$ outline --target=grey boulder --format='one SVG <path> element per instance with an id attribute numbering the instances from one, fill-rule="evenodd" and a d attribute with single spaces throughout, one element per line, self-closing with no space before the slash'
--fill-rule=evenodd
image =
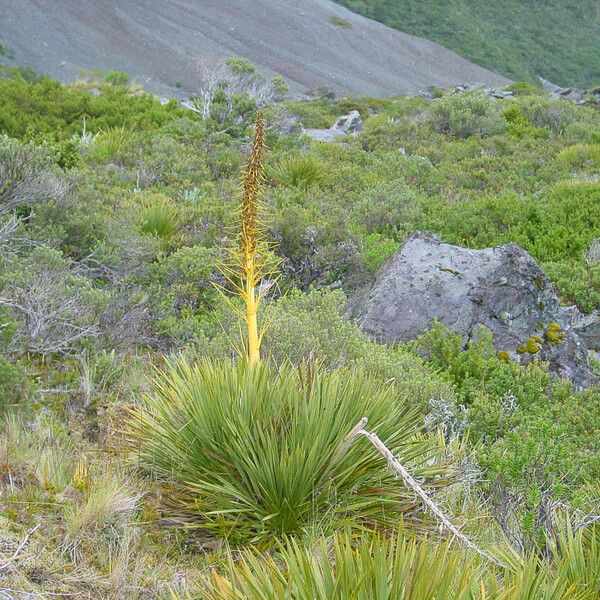
<path id="1" fill-rule="evenodd" d="M 347 134 L 356 133 L 362 131 L 363 127 L 363 122 L 359 112 L 356 110 L 352 110 L 346 115 L 340 116 L 333 125 L 332 129 L 340 131 Z"/>
<path id="2" fill-rule="evenodd" d="M 335 142 L 339 136 L 345 136 L 344 132 L 330 128 L 331 129 L 306 129 L 302 132 L 312 139 L 316 141 L 325 142 Z"/>
<path id="3" fill-rule="evenodd" d="M 482 325 L 493 332 L 495 349 L 506 357 L 523 364 L 538 359 L 547 362 L 551 372 L 560 377 L 570 379 L 579 389 L 595 382 L 588 362 L 586 342 L 572 329 L 569 312 L 562 308 L 551 283 L 532 257 L 519 245 L 511 243 L 498 247 L 476 250 L 446 244 L 433 234 L 417 232 L 406 239 L 400 250 L 381 267 L 372 286 L 356 295 L 350 304 L 349 311 L 371 337 L 384 342 L 407 341 L 418 337 L 437 320 L 461 336 L 465 346 Z"/>
<path id="4" fill-rule="evenodd" d="M 332 127 L 325 129 L 306 129 L 303 133 L 316 141 L 329 142 L 336 142 L 341 136 L 350 135 L 354 135 L 363 130 L 363 122 L 359 112 L 354 110 L 348 114 L 338 117 Z"/>

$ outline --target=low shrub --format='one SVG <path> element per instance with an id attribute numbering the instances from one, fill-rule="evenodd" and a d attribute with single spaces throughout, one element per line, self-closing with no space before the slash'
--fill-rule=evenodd
<path id="1" fill-rule="evenodd" d="M 31 143 L 25 144 L 0 134 L 0 215 L 20 211 L 20 216 L 28 216 L 34 205 L 49 200 L 59 200 L 65 195 L 67 187 L 63 177 L 56 165 L 56 160 L 46 148 L 41 148 Z"/>
<path id="2" fill-rule="evenodd" d="M 20 403 L 34 387 L 33 382 L 28 376 L 26 367 L 21 361 L 14 364 L 7 361 L 4 357 L 0 356 L 0 410 Z"/>
<path id="3" fill-rule="evenodd" d="M 508 133 L 518 138 L 523 138 L 527 137 L 536 138 L 542 138 L 547 137 L 548 131 L 542 128 L 534 127 L 517 104 L 513 104 L 508 109 L 504 111 L 504 116 L 508 124 Z"/>
<path id="4" fill-rule="evenodd" d="M 506 90 L 515 92 L 518 96 L 541 95 L 545 93 L 541 87 L 537 86 L 532 83 L 525 81 L 517 81 L 505 87 Z"/>
<path id="5" fill-rule="evenodd" d="M 92 281 L 78 273 L 71 261 L 66 259 L 56 250 L 43 246 L 34 249 L 31 254 L 0 277 L 0 306 L 6 309 L 17 324 L 8 348 L 17 355 L 28 353 L 69 355 L 78 352 L 100 334 L 99 317 L 110 297 L 105 291 L 94 288 Z"/>
<path id="6" fill-rule="evenodd" d="M 435 130 L 450 136 L 460 138 L 465 138 L 476 135 L 485 136 L 501 133 L 506 127 L 506 123 L 502 116 L 499 105 L 491 100 L 482 96 L 473 94 L 460 94 L 445 97 L 434 102 L 431 107 L 430 116 L 431 122 Z"/>
<path id="7" fill-rule="evenodd" d="M 343 316 L 348 302 L 342 290 L 312 290 L 307 293 L 293 291 L 277 301 L 265 304 L 265 352 L 277 363 L 289 361 L 296 365 L 314 359 L 325 368 L 332 369 L 344 367 L 363 371 L 377 379 L 394 385 L 397 396 L 401 401 L 425 411 L 431 398 L 444 398 L 451 402 L 455 399 L 452 387 L 420 358 L 407 347 L 378 344 L 367 338 L 358 325 Z"/>
<path id="8" fill-rule="evenodd" d="M 600 175 L 600 144 L 576 144 L 565 148 L 557 154 L 553 162 L 553 167 L 559 169 L 569 175 L 580 175 L 586 172 L 590 172 L 594 174 Z"/>
<path id="9" fill-rule="evenodd" d="M 133 95 L 125 85 L 96 84 L 101 94 L 93 95 L 83 86 L 64 86 L 57 81 L 46 78 L 21 78 L 7 79 L 0 77 L 0 132 L 13 136 L 46 141 L 70 139 L 72 135 L 81 133 L 85 115 L 88 132 L 94 133 L 114 127 L 135 127 L 139 130 L 154 129 L 184 114 L 174 99 L 163 106 L 157 97 L 146 93 Z"/>
<path id="10" fill-rule="evenodd" d="M 307 128 L 328 128 L 332 126 L 337 117 L 353 109 L 358 107 L 354 101 L 342 99 L 338 100 L 333 100 L 335 94 L 328 87 L 312 89 L 315 95 L 313 100 L 307 101 L 296 101 L 286 102 L 286 107 L 295 115 L 299 118 L 303 126 Z"/>
<path id="11" fill-rule="evenodd" d="M 152 298 L 154 313 L 153 325 L 160 335 L 180 345 L 194 342 L 201 333 L 207 316 L 217 302 L 216 291 L 211 282 L 215 279 L 216 261 L 215 251 L 198 245 L 180 249 L 167 257 L 161 256 L 154 266 L 153 278 L 154 282 Z"/>
<path id="12" fill-rule="evenodd" d="M 596 432 L 600 426 L 600 392 L 594 388 L 581 392 L 575 391 L 569 381 L 552 380 L 544 363 L 535 361 L 523 367 L 512 361 L 507 361 L 494 349 L 490 332 L 484 329 L 464 349 L 459 336 L 436 325 L 419 340 L 418 345 L 426 352 L 433 367 L 449 378 L 456 391 L 457 402 L 465 406 L 471 441 L 479 443 L 476 454 L 479 463 L 486 470 L 488 482 L 484 487 L 489 495 L 492 507 L 510 539 L 523 551 L 545 543 L 545 536 L 552 532 L 555 506 L 575 503 L 589 481 L 595 481 L 600 474 L 600 446 Z"/>
<path id="13" fill-rule="evenodd" d="M 127 73 L 122 71 L 110 70 L 107 74 L 104 79 L 105 82 L 114 85 L 119 85 L 124 86 L 128 85 L 130 81 L 130 77 Z"/>
<path id="14" fill-rule="evenodd" d="M 402 239 L 409 233 L 413 231 L 422 214 L 421 202 L 418 194 L 401 180 L 387 182 L 377 185 L 363 193 L 352 207 L 353 220 L 365 228 L 368 234 L 379 233 L 398 240 Z"/>
<path id="15" fill-rule="evenodd" d="M 394 240 L 377 233 L 367 235 L 363 239 L 363 256 L 366 267 L 373 273 L 389 258 L 399 249 L 399 243 Z"/>
<path id="16" fill-rule="evenodd" d="M 543 270 L 556 285 L 565 303 L 572 304 L 576 303 L 582 312 L 589 313 L 600 307 L 600 263 L 592 264 L 580 263 L 573 261 L 553 261 L 543 263 Z"/>
<path id="17" fill-rule="evenodd" d="M 347 29 L 351 28 L 351 24 L 349 22 L 342 18 L 337 16 L 333 16 L 330 18 L 330 22 L 334 25 L 341 28 L 346 29 Z"/>
<path id="18" fill-rule="evenodd" d="M 568 270 L 574 266 L 578 273 L 589 273 L 585 257 L 586 250 L 597 236 L 597 224 L 600 220 L 600 182 L 589 181 L 558 182 L 543 190 L 534 199 L 514 194 L 507 194 L 492 196 L 483 195 L 470 201 L 459 204 L 449 201 L 423 203 L 426 214 L 422 222 L 422 228 L 437 232 L 446 242 L 475 247 L 486 247 L 512 242 L 518 243 L 536 258 L 544 270 L 549 263 L 552 273 L 561 276 L 553 279 L 560 294 L 584 307 L 586 312 L 599 305 L 591 305 L 599 292 L 594 269 L 581 280 Z"/>
<path id="19" fill-rule="evenodd" d="M 574 106 L 566 100 L 562 101 L 551 100 L 545 97 L 539 96 L 530 96 L 524 98 L 519 101 L 523 113 L 527 118 L 535 127 L 547 129 L 552 135 L 559 135 L 576 119 Z"/>

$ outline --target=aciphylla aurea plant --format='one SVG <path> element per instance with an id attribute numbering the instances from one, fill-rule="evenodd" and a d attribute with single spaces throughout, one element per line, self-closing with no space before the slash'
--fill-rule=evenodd
<path id="1" fill-rule="evenodd" d="M 235 363 L 205 359 L 193 364 L 183 357 L 168 362 L 165 371 L 158 373 L 153 389 L 129 422 L 128 436 L 141 465 L 165 481 L 165 506 L 182 525 L 240 546 L 251 544 L 264 551 L 282 536 L 302 535 L 314 527 L 326 533 L 348 527 L 385 529 L 401 520 L 421 530 L 423 517 L 417 508 L 421 501 L 394 472 L 382 472 L 381 458 L 355 442 L 368 418 L 378 432 L 376 442 L 384 444 L 425 483 L 418 488 L 422 499 L 431 479 L 437 488 L 449 480 L 444 466 L 431 459 L 438 443 L 434 437 L 420 437 L 420 414 L 408 407 L 388 384 L 382 385 L 356 369 L 330 373 L 261 361 L 260 350 L 264 329 L 259 320 L 259 306 L 266 290 L 265 279 L 272 279 L 278 264 L 267 236 L 261 192 L 265 137 L 265 117 L 258 112 L 251 153 L 244 172 L 241 204 L 237 212 L 237 242 L 220 268 L 229 285 L 219 288 L 240 318 L 241 344 L 238 348 L 244 359 Z"/>
<path id="2" fill-rule="evenodd" d="M 237 350 L 247 358 L 250 365 L 256 364 L 260 359 L 260 349 L 264 332 L 260 330 L 258 318 L 258 309 L 264 294 L 259 285 L 262 280 L 275 274 L 280 261 L 271 253 L 271 245 L 266 239 L 266 227 L 262 216 L 263 208 L 261 199 L 263 182 L 263 165 L 265 149 L 265 119 L 262 111 L 257 111 L 255 129 L 251 152 L 245 168 L 242 183 L 242 201 L 238 211 L 238 245 L 228 250 L 228 260 L 221 265 L 221 271 L 235 294 L 240 297 L 243 303 L 243 308 L 239 308 L 233 301 L 224 294 L 227 301 L 240 318 L 241 330 L 245 324 L 246 333 L 241 331 L 241 347 Z M 226 291 L 221 287 L 221 293 Z"/>

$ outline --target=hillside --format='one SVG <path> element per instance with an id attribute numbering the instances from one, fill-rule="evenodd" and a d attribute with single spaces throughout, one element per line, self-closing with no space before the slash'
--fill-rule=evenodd
<path id="1" fill-rule="evenodd" d="M 600 596 L 600 386 L 564 370 L 571 357 L 595 375 L 600 373 L 600 112 L 597 104 L 578 105 L 523 83 L 490 94 L 450 90 L 434 98 L 329 98 L 256 104 L 251 84 L 231 96 L 220 86 L 194 111 L 113 78 L 66 85 L 16 68 L 0 68 L 0 599 L 79 597 L 83 600 L 334 600 L 384 598 L 593 600 Z M 325 144 L 306 135 L 336 122 L 355 129 Z M 388 321 L 387 338 L 367 323 L 375 315 Z M 395 335 L 401 325 L 414 327 L 410 336 Z M 359 308 L 356 320 L 345 312 L 350 303 Z M 429 318 L 439 298 L 439 320 Z"/>
<path id="2" fill-rule="evenodd" d="M 493 2 L 486 0 L 427 1 L 409 0 L 335 0 L 352 10 L 402 31 L 433 40 L 453 50 L 471 61 L 503 74 L 512 79 L 536 81 L 539 76 L 564 86 L 588 87 L 600 83 L 600 9 L 596 0 L 500 0 Z"/>
<path id="3" fill-rule="evenodd" d="M 289 81 L 292 91 L 297 94 L 318 86 L 326 86 L 341 94 L 352 93 L 375 96 L 387 96 L 401 93 L 412 94 L 431 85 L 446 87 L 457 83 L 483 82 L 489 85 L 500 85 L 507 82 L 503 77 L 471 63 L 437 44 L 402 33 L 350 12 L 328 0 L 208 0 L 197 2 L 191 0 L 169 3 L 153 0 L 119 3 L 109 0 L 51 0 L 42 3 L 31 0 L 0 0 L 0 43 L 11 51 L 15 64 L 27 65 L 39 72 L 68 82 L 76 77 L 81 69 L 112 69 L 126 72 L 149 89 L 166 96 L 180 96 L 194 89 L 198 78 L 196 66 L 198 60 L 209 55 L 223 56 L 238 55 L 248 59 L 265 72 L 282 74 Z"/>

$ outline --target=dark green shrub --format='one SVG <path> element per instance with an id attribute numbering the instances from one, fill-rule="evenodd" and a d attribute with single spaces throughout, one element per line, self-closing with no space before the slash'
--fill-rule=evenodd
<path id="1" fill-rule="evenodd" d="M 126 72 L 120 71 L 110 70 L 104 79 L 105 82 L 114 85 L 124 86 L 128 85 L 130 81 L 130 77 Z"/>
<path id="2" fill-rule="evenodd" d="M 538 137 L 543 138 L 548 136 L 548 131 L 544 129 L 534 127 L 517 104 L 514 104 L 504 111 L 504 116 L 508 124 L 508 133 L 518 138 L 531 137 L 533 138 Z"/>
<path id="3" fill-rule="evenodd" d="M 459 138 L 465 138 L 476 135 L 485 136 L 501 133 L 506 128 L 506 124 L 502 117 L 498 103 L 479 95 L 473 94 L 459 94 L 452 96 L 448 96 L 435 101 L 432 105 L 430 111 L 431 122 L 435 130 L 444 134 Z"/>
<path id="4" fill-rule="evenodd" d="M 0 44 L 0 56 L 5 56 L 9 58 L 13 58 L 14 56 L 12 52 L 5 46 L 2 44 Z"/>
<path id="5" fill-rule="evenodd" d="M 12 363 L 8 362 L 4 357 L 0 356 L 0 409 L 10 408 L 10 406 L 18 404 L 27 397 L 27 394 L 34 388 L 33 383 L 28 377 L 26 366 L 22 362 Z"/>
<path id="6" fill-rule="evenodd" d="M 184 114 L 174 100 L 163 106 L 158 99 L 149 94 L 131 94 L 126 86 L 100 84 L 101 94 L 92 96 L 85 87 L 63 86 L 58 82 L 46 78 L 29 82 L 21 78 L 9 80 L 0 77 L 0 133 L 5 133 L 13 137 L 26 137 L 38 140 L 65 140 L 82 133 L 84 116 L 88 132 L 94 133 L 114 127 L 134 127 L 138 130 L 155 129 Z"/>
<path id="7" fill-rule="evenodd" d="M 154 266 L 154 292 L 152 298 L 155 313 L 154 326 L 161 336 L 171 340 L 179 345 L 193 343 L 203 336 L 209 311 L 213 309 L 216 302 L 216 291 L 212 283 L 215 277 L 217 259 L 213 250 L 202 246 L 182 247 L 168 257 L 162 256 Z"/>
<path id="8" fill-rule="evenodd" d="M 382 264 L 398 250 L 400 246 L 396 240 L 388 238 L 378 233 L 365 235 L 362 239 L 363 246 L 362 250 L 363 258 L 366 266 L 371 272 L 375 272 Z"/>

